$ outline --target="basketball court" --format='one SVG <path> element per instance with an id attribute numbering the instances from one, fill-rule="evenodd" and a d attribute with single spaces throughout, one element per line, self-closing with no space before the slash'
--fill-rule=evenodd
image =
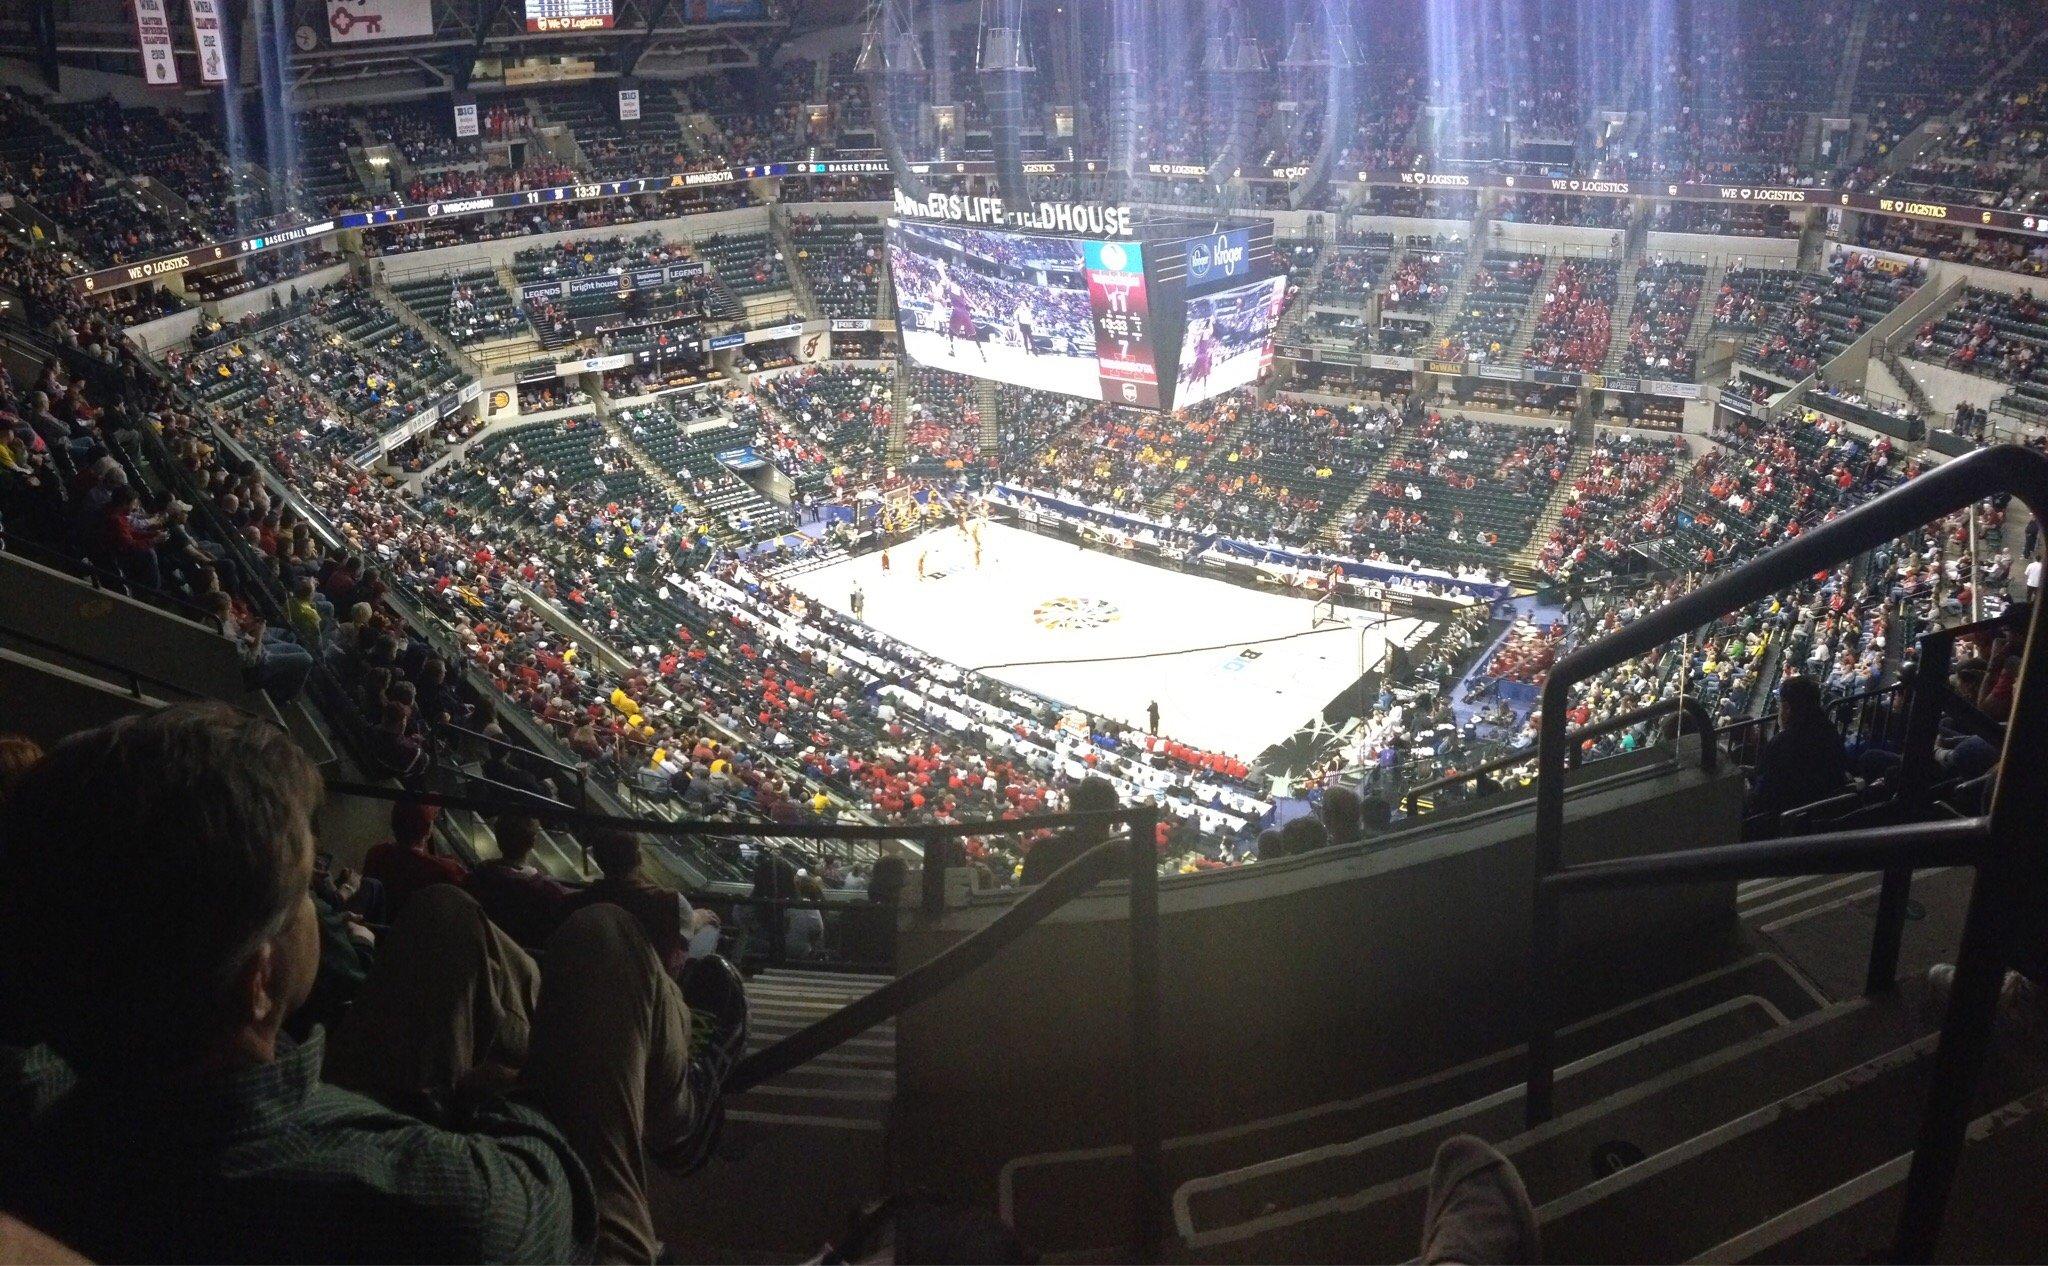
<path id="1" fill-rule="evenodd" d="M 934 529 L 888 552 L 890 570 L 884 574 L 881 554 L 868 554 L 789 578 L 788 585 L 826 607 L 849 613 L 855 583 L 864 591 L 864 622 L 923 651 L 1070 706 L 1143 728 L 1148 702 L 1158 701 L 1163 732 L 1192 745 L 1251 759 L 1292 734 L 1384 655 L 1390 640 L 1412 646 L 1432 624 L 1338 607 L 1333 622 L 1311 632 L 1314 601 L 1250 589 L 1074 546 L 999 523 L 983 524 L 981 566 L 975 567 L 973 543 L 957 525 Z"/>

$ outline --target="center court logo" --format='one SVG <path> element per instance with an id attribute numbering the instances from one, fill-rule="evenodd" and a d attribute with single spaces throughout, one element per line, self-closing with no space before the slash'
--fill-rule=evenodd
<path id="1" fill-rule="evenodd" d="M 1061 596 L 1040 603 L 1034 610 L 1034 621 L 1042 627 L 1054 630 L 1082 630 L 1102 627 L 1121 620 L 1121 611 L 1112 602 L 1098 598 L 1080 598 Z"/>

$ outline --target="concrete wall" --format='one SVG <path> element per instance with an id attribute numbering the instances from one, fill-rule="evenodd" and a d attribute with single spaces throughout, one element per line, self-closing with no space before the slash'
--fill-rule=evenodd
<path id="1" fill-rule="evenodd" d="M 1965 402 L 1986 408 L 2010 390 L 2010 383 L 1974 375 L 1902 354 L 1901 362 L 1933 403 L 1937 419 L 1952 415 L 1956 406 Z M 1899 398 L 1905 398 L 1903 391 L 1895 390 L 1890 373 L 1874 361 L 1871 367 L 1871 386 Z"/>
<path id="2" fill-rule="evenodd" d="M 639 236 L 651 231 L 670 241 L 693 241 L 730 231 L 764 231 L 768 226 L 767 207 L 745 207 L 674 218 L 510 237 L 482 243 L 467 243 L 401 254 L 377 256 L 370 262 L 373 269 L 381 268 L 385 280 L 395 282 L 419 275 L 441 275 L 504 263 L 509 266 L 519 252 L 571 240 L 623 236 Z"/>
<path id="3" fill-rule="evenodd" d="M 1533 817 L 1524 798 L 1372 851 L 1348 849 L 1167 883 L 1161 895 L 1164 1080 L 1168 1135 L 1216 1128 L 1328 1101 L 1515 1044 L 1525 994 Z M 1121 882 L 1076 900 L 959 984 L 906 1014 L 898 1024 L 899 1110 L 914 1181 L 988 1193 L 1002 1164 L 1019 1154 L 1127 1142 L 1125 1062 L 1128 1048 L 1126 899 Z M 1575 975 L 1583 1014 L 1686 977 L 1716 955 L 1734 920 L 1732 884 L 1648 890 L 1570 902 L 1564 914 L 1574 960 L 1600 969 Z M 1567 860 L 1577 861 L 1723 842 L 1736 837 L 1742 792 L 1739 777 L 1680 773 L 1604 774 L 1568 802 Z M 906 968 L 987 924 L 1008 903 L 956 912 L 905 933 Z"/>

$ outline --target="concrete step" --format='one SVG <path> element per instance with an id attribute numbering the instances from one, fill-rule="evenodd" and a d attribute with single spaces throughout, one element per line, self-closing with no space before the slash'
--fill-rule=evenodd
<path id="1" fill-rule="evenodd" d="M 1498 1138 L 1520 1129 L 1521 1047 L 1514 1047 L 1450 1069 L 1361 1095 L 1215 1131 L 1168 1140 L 1163 1153 L 1168 1181 L 1178 1187 L 1247 1167 L 1273 1166 L 1277 1189 L 1254 1174 L 1221 1199 L 1262 1204 L 1300 1194 L 1285 1189 L 1317 1153 L 1328 1156 L 1319 1181 L 1358 1188 L 1359 1165 L 1371 1165 L 1388 1178 L 1428 1164 L 1428 1152 L 1445 1133 L 1493 1131 Z M 1760 955 L 1583 1020 L 1560 1031 L 1560 1093 L 1567 1108 L 1812 1014 L 1822 1005 L 1777 957 Z M 1094 1192 L 1126 1190 L 1130 1179 L 1128 1148 L 1107 1147 L 1021 1157 L 1005 1168 L 1000 1189 L 1001 1210 L 1033 1246 L 1051 1252 L 1119 1243 L 1127 1228 L 1122 1206 L 1094 1198 Z"/>
<path id="2" fill-rule="evenodd" d="M 1918 989 L 1905 989 L 1899 997 L 1841 1004 L 1724 1048 L 1682 1068 L 1649 1077 L 1528 1132 L 1500 1131 L 1491 1135 L 1520 1168 L 1534 1200 L 1569 1248 L 1544 1247 L 1550 1260 L 1657 1260 L 1649 1242 L 1597 1241 L 1588 1212 L 1617 1186 L 1617 1170 L 1649 1178 L 1657 1169 L 1643 1167 L 1651 1157 L 1682 1157 L 1723 1137 L 1746 1138 L 1791 1102 L 1805 1102 L 1821 1087 L 1903 1078 L 1932 1044 Z M 1413 1252 L 1427 1197 L 1427 1153 L 1409 1174 L 1389 1181 L 1362 1181 L 1330 1195 L 1327 1176 L 1298 1198 L 1274 1181 L 1275 1164 L 1182 1186 L 1176 1197 L 1177 1228 L 1190 1255 L 1207 1260 L 1250 1261 L 1311 1257 L 1360 1261 L 1398 1260 Z M 1737 1170 L 1720 1185 L 1691 1186 L 1691 1201 L 1737 1209 L 1742 1220 L 1718 1235 L 1708 1228 L 1687 1232 L 1705 1247 L 1780 1210 L 1783 1203 L 1758 1204 L 1748 1192 L 1776 1202 L 1780 1192 L 1748 1185 Z M 1306 1174 L 1336 1170 L 1338 1157 L 1327 1153 L 1290 1158 Z M 1230 1190 L 1250 1181 L 1269 1192 L 1266 1206 L 1247 1216 L 1245 1193 Z"/>
<path id="3" fill-rule="evenodd" d="M 2048 1157 L 2048 1090 L 2034 1090 L 1988 1112 L 1972 1121 L 1935 1256 L 1937 1262 L 2010 1262 L 2037 1259 L 2048 1242 L 2048 1203 L 2040 1199 L 2040 1175 Z M 1873 1251 L 1888 1244 L 1895 1230 L 1911 1156 L 1904 1152 L 1701 1253 L 1694 1261 L 1815 1263 L 1872 1260 Z"/>
<path id="4" fill-rule="evenodd" d="M 886 1131 L 881 1121 L 736 1110 L 730 1110 L 718 1153 L 705 1168 L 685 1179 L 654 1170 L 649 1184 L 656 1225 L 675 1261 L 768 1262 L 804 1260 L 841 1233 L 857 1210 L 887 1189 Z"/>

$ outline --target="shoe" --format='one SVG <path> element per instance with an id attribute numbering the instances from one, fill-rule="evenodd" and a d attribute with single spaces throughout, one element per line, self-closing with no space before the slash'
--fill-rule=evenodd
<path id="1" fill-rule="evenodd" d="M 742 978 L 728 959 L 715 955 L 689 960 L 680 983 L 683 998 L 691 1011 L 693 1052 L 686 1073 L 685 1087 L 691 1103 L 690 1123 L 674 1138 L 647 1144 L 648 1155 L 656 1163 L 682 1177 L 697 1172 L 716 1154 L 725 1118 L 725 1082 L 745 1051 L 749 1030 L 749 1007 Z M 711 1031 L 705 1041 L 696 1040 L 695 1025 L 707 1025 Z"/>
<path id="2" fill-rule="evenodd" d="M 2019 972 L 2008 970 L 2001 987 L 1993 1024 L 1994 1040 L 2002 1045 L 2039 1048 L 2048 1038 L 2048 1013 L 2044 1013 L 2041 996 L 2033 981 Z M 1928 979 L 1930 1013 L 1937 1019 L 1945 1015 L 1953 987 L 1956 969 L 1953 964 L 1941 963 L 1929 968 Z"/>
<path id="3" fill-rule="evenodd" d="M 1525 1186 L 1513 1163 L 1491 1145 L 1468 1134 L 1448 1138 L 1438 1149 L 1432 1166 L 1420 1257 L 1423 1263 L 1488 1263 L 1509 1265 L 1541 1261 L 1537 1219 Z"/>
<path id="4" fill-rule="evenodd" d="M 721 954 L 689 959 L 679 980 L 683 999 L 692 1012 L 692 1024 L 709 1023 L 712 1036 L 701 1045 L 699 1058 L 712 1057 L 719 1065 L 719 1082 L 745 1053 L 750 1031 L 749 1006 L 744 981 L 736 967 Z"/>

